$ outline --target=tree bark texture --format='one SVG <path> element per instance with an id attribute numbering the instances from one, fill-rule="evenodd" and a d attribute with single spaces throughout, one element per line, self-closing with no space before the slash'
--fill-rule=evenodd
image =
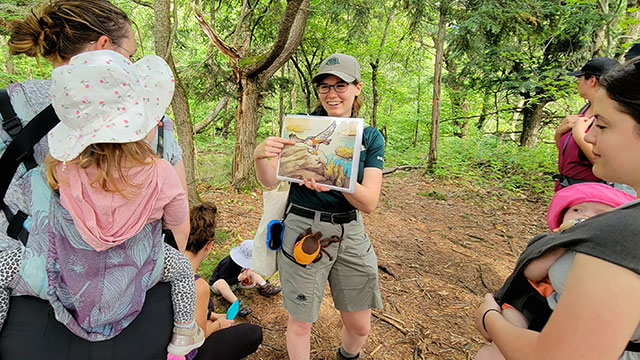
<path id="1" fill-rule="evenodd" d="M 171 104 L 175 120 L 175 126 L 178 137 L 178 142 L 183 151 L 183 159 L 186 175 L 188 196 L 190 204 L 194 204 L 200 201 L 196 192 L 196 186 L 194 164 L 195 166 L 195 150 L 193 142 L 193 128 L 191 120 L 187 95 L 184 85 L 178 75 L 173 58 L 170 52 L 171 22 L 170 10 L 171 4 L 170 0 L 156 0 L 153 7 L 155 16 L 154 25 L 154 43 L 157 55 L 163 57 L 172 69 L 175 79 L 175 91 Z"/>
<path id="2" fill-rule="evenodd" d="M 380 61 L 380 55 L 385 45 L 389 27 L 395 12 L 391 10 L 386 22 L 382 37 L 379 48 L 374 61 L 370 63 L 372 70 L 372 96 L 373 98 L 372 115 L 370 123 L 371 127 L 377 128 L 377 108 L 379 103 L 378 90 L 377 78 Z"/>
<path id="3" fill-rule="evenodd" d="M 235 141 L 234 156 L 232 166 L 233 183 L 236 189 L 251 187 L 255 185 L 255 172 L 253 164 L 253 151 L 256 145 L 257 121 L 257 110 L 258 97 L 260 93 L 257 78 L 246 78 L 241 80 L 238 97 L 238 106 L 236 114 Z"/>
<path id="4" fill-rule="evenodd" d="M 372 69 L 372 99 L 373 97 L 372 113 L 370 123 L 371 127 L 377 128 L 377 108 L 379 100 L 378 99 L 377 82 L 377 78 L 378 66 L 377 62 L 371 62 L 370 65 Z"/>
<path id="5" fill-rule="evenodd" d="M 447 2 L 443 1 L 440 6 L 440 11 L 436 44 L 436 52 L 434 68 L 433 91 L 433 100 L 431 122 L 431 135 L 428 156 L 428 167 L 433 167 L 437 160 L 438 154 L 439 130 L 441 103 L 441 87 L 443 60 L 444 48 L 444 37 L 446 29 L 446 24 Z"/>
<path id="6" fill-rule="evenodd" d="M 214 28 L 210 25 L 193 5 L 194 13 L 202 29 L 216 47 L 230 59 L 235 78 L 238 92 L 238 106 L 236 112 L 235 132 L 236 138 L 234 155 L 232 167 L 232 183 L 236 189 L 252 187 L 257 183 L 253 163 L 253 152 L 256 145 L 256 138 L 258 123 L 258 111 L 262 100 L 261 93 L 268 81 L 291 57 L 301 40 L 306 24 L 309 7 L 309 0 L 289 0 L 287 4 L 276 39 L 268 51 L 259 56 L 253 56 L 241 66 L 243 55 L 249 52 L 250 41 L 245 37 L 251 35 L 239 29 L 247 29 L 247 23 L 250 19 L 249 3 L 244 1 L 241 17 L 244 21 L 238 24 L 236 33 L 239 37 L 233 41 L 239 48 L 227 44 L 217 35 Z"/>
<path id="7" fill-rule="evenodd" d="M 523 107 L 523 127 L 519 141 L 521 146 L 532 147 L 537 143 L 543 117 L 543 112 L 544 108 L 549 101 L 547 100 L 532 101 L 530 98 Z"/>

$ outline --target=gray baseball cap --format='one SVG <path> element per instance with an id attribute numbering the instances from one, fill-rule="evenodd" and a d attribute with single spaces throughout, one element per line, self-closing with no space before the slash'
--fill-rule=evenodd
<path id="1" fill-rule="evenodd" d="M 339 53 L 335 53 L 324 60 L 320 65 L 318 71 L 311 81 L 313 83 L 318 82 L 323 75 L 334 75 L 349 83 L 353 82 L 354 80 L 361 81 L 360 69 L 360 65 L 354 57 L 349 55 Z"/>

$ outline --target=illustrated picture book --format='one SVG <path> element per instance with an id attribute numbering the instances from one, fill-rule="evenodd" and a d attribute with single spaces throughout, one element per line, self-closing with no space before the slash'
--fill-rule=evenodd
<path id="1" fill-rule="evenodd" d="M 331 189 L 350 193 L 354 193 L 358 172 L 358 168 L 363 128 L 363 118 L 349 118 L 305 115 L 286 115 L 283 122 L 282 137 L 296 141 L 295 145 L 286 145 L 279 157 L 277 172 L 277 179 L 300 183 L 304 183 L 303 179 L 315 179 L 317 183 L 321 184 Z"/>

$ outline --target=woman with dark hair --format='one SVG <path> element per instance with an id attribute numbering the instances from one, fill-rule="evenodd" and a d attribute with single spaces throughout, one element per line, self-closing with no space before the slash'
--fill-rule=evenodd
<path id="1" fill-rule="evenodd" d="M 588 101 L 576 115 L 570 115 L 565 118 L 555 131 L 555 140 L 558 151 L 558 174 L 554 176 L 556 180 L 554 190 L 557 191 L 570 185 L 582 182 L 603 182 L 592 173 L 592 158 L 591 145 L 584 140 L 585 135 L 588 131 L 593 121 L 593 103 L 600 84 L 600 77 L 610 69 L 619 64 L 615 59 L 603 57 L 595 57 L 587 62 L 580 70 L 572 71 L 568 75 L 578 78 L 577 86 L 580 96 Z"/>
<path id="2" fill-rule="evenodd" d="M 494 342 L 506 359 L 640 359 L 640 263 L 640 203 L 636 200 L 608 212 L 593 217 L 563 231 L 535 238 L 536 246 L 529 246 L 525 252 L 539 252 L 560 248 L 568 249 L 549 269 L 549 278 L 560 299 L 540 332 L 515 327 L 506 321 L 496 300 L 501 303 L 520 299 L 521 291 L 517 279 L 528 262 L 519 260 L 514 274 L 494 296 L 488 293 L 476 313 L 476 326 L 485 338 Z M 628 184 L 637 192 L 640 188 L 640 163 L 637 158 L 640 153 L 640 90 L 637 85 L 640 80 L 640 62 L 636 61 L 610 70 L 600 81 L 601 86 L 594 100 L 594 126 L 584 139 L 593 146 L 593 170 L 595 175 L 607 181 Z M 534 311 L 532 317 L 541 315 Z"/>
<path id="3" fill-rule="evenodd" d="M 96 282 L 103 278 L 119 278 L 118 285 L 127 284 L 133 297 L 142 301 L 124 300 L 109 303 L 109 310 L 96 307 L 93 317 L 103 320 L 106 313 L 123 315 L 109 320 L 113 325 L 94 329 L 86 324 L 72 324 L 73 318 L 59 316 L 57 308 L 53 309 L 46 300 L 51 292 L 56 292 L 71 314 L 76 301 L 84 301 L 82 297 L 65 297 L 66 290 L 74 286 L 73 279 L 65 278 L 63 282 L 49 281 L 62 272 L 82 274 L 83 282 L 94 275 L 87 273 L 86 254 L 76 258 L 72 254 L 86 251 L 77 239 L 69 239 L 70 247 L 54 249 L 49 241 L 50 231 L 57 231 L 50 220 L 61 216 L 59 211 L 49 212 L 50 204 L 59 206 L 59 196 L 47 188 L 45 178 L 38 167 L 29 171 L 20 167 L 13 179 L 4 200 L 12 212 L 22 211 L 29 215 L 23 226 L 29 232 L 19 276 L 12 285 L 13 291 L 8 315 L 0 336 L 0 357 L 5 359 L 28 358 L 58 358 L 167 359 L 166 347 L 169 342 L 173 323 L 169 284 L 157 284 L 163 263 L 157 260 L 162 249 L 161 224 L 156 222 L 145 225 L 135 237 L 148 239 L 149 248 L 135 250 L 136 257 L 124 256 L 126 243 L 101 252 L 95 252 L 96 262 L 117 262 L 125 269 L 128 265 L 123 262 L 131 261 L 131 267 L 146 272 L 132 277 L 123 273 L 96 275 Z M 106 0 L 56 0 L 43 3 L 23 19 L 15 20 L 10 24 L 11 34 L 9 45 L 11 53 L 37 57 L 41 55 L 56 67 L 67 64 L 72 57 L 83 52 L 106 49 L 115 51 L 131 60 L 136 51 L 131 22 L 122 11 Z M 51 82 L 47 80 L 32 80 L 6 86 L 12 107 L 23 126 L 27 124 L 50 103 Z M 152 144 L 153 150 L 164 139 L 162 154 L 176 169 L 180 182 L 186 188 L 181 150 L 174 140 L 172 122 L 165 115 L 161 134 L 157 129 Z M 22 244 L 9 238 L 3 230 L 0 235 L 0 258 Z M 36 164 L 41 164 L 49 149 L 46 137 L 35 145 L 33 154 Z M 0 130 L 0 136 L 5 145 L 12 139 L 4 130 Z M 0 214 L 0 228 L 7 229 L 7 219 Z M 68 329 L 84 328 L 82 335 Z M 104 280 L 104 287 L 114 286 L 114 283 Z M 60 258 L 52 257 L 52 253 L 61 254 Z M 98 302 L 105 299 L 90 299 Z M 185 243 L 179 245 L 183 251 Z"/>
<path id="4" fill-rule="evenodd" d="M 286 214 L 282 247 L 278 252 L 278 268 L 282 285 L 283 303 L 289 314 L 287 330 L 287 347 L 290 359 L 309 359 L 311 327 L 317 318 L 327 280 L 329 281 L 335 306 L 340 312 L 342 323 L 342 342 L 337 354 L 337 359 L 356 359 L 370 332 L 371 309 L 383 307 L 378 282 L 377 259 L 363 225 L 361 212 L 371 213 L 377 205 L 380 193 L 384 155 L 384 140 L 380 132 L 372 127 L 364 127 L 360 159 L 358 177 L 354 194 L 333 191 L 313 180 L 304 179 L 304 186 L 291 186 Z M 323 60 L 313 80 L 319 95 L 319 105 L 311 115 L 342 117 L 357 117 L 361 103 L 360 94 L 363 86 L 360 75 L 360 65 L 354 57 L 343 54 L 334 54 Z M 254 152 L 255 167 L 259 179 L 267 188 L 276 185 L 277 157 L 285 145 L 294 145 L 292 140 L 274 137 L 270 137 L 257 146 Z M 308 264 L 301 264 L 291 255 L 297 238 L 310 227 L 313 233 L 320 232 L 327 238 L 334 236 L 339 241 L 324 248 L 330 255 Z"/>

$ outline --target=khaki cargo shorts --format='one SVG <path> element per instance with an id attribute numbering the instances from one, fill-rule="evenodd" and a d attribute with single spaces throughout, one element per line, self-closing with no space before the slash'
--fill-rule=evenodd
<path id="1" fill-rule="evenodd" d="M 282 249 L 278 254 L 277 260 L 282 289 L 284 307 L 295 320 L 306 322 L 315 322 L 318 318 L 318 313 L 323 297 L 325 286 L 328 279 L 336 309 L 345 312 L 353 312 L 382 307 L 382 301 L 378 281 L 377 259 L 369 238 L 365 233 L 361 215 L 358 211 L 356 220 L 343 224 L 335 224 L 319 221 L 319 214 L 313 220 L 291 213 L 286 214 Z M 333 261 L 324 253 L 320 261 L 303 266 L 299 265 L 283 254 L 283 250 L 292 255 L 295 241 L 299 234 L 303 232 L 310 227 L 314 233 L 319 231 L 323 234 L 322 239 L 335 235 L 343 238 L 341 242 L 331 244 L 324 249 L 333 257 Z"/>

